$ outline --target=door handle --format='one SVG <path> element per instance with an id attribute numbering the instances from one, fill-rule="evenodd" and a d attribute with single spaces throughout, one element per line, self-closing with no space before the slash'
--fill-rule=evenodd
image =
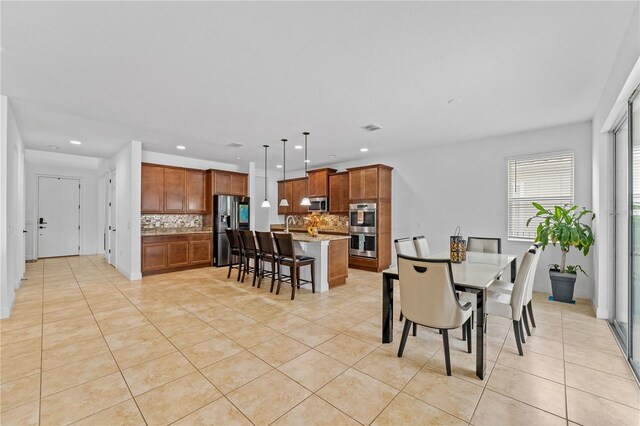
<path id="1" fill-rule="evenodd" d="M 39 226 L 39 229 L 46 229 L 46 227 L 44 226 Z M 25 232 L 27 231 L 22 231 Z"/>

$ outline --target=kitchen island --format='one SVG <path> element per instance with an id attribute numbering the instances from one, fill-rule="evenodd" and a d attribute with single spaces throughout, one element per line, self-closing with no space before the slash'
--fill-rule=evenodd
<path id="1" fill-rule="evenodd" d="M 296 232 L 291 232 L 294 242 L 297 255 L 303 255 L 312 257 L 316 259 L 315 274 L 316 292 L 326 292 L 331 288 L 345 283 L 348 276 L 348 266 L 349 258 L 348 254 L 349 236 L 343 235 L 325 235 L 321 234 L 316 237 L 311 237 L 308 233 Z M 301 279 L 310 280 L 310 268 L 301 268 Z M 307 284 L 302 286 L 311 290 L 311 284 Z"/>

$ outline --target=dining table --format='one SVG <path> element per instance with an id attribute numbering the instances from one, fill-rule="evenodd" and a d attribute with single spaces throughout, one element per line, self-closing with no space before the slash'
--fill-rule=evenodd
<path id="1" fill-rule="evenodd" d="M 517 256 L 508 254 L 501 254 L 477 252 L 466 252 L 466 260 L 460 263 L 451 263 L 452 274 L 456 290 L 476 294 L 477 299 L 476 310 L 476 374 L 482 381 L 485 377 L 486 361 L 485 317 L 484 313 L 487 291 L 495 280 L 503 274 L 506 269 L 510 266 L 511 282 L 514 282 L 516 274 L 516 264 Z M 398 268 L 394 266 L 383 271 L 382 300 L 382 343 L 389 343 L 393 342 L 393 305 L 394 281 L 399 279 Z M 449 259 L 449 252 L 441 252 L 429 256 L 424 259 Z"/>

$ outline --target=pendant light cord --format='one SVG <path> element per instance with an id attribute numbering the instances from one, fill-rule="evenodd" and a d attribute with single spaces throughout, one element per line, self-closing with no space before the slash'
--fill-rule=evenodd
<path id="1" fill-rule="evenodd" d="M 308 198 L 308 179 L 307 164 L 308 159 L 307 154 L 307 138 L 309 134 L 309 132 L 303 132 L 303 134 L 305 138 L 305 163 L 304 161 L 305 167 L 305 198 Z"/>
<path id="2" fill-rule="evenodd" d="M 269 145 L 263 145 L 265 149 L 265 201 L 269 200 L 268 199 L 268 179 L 267 160 L 267 153 Z"/>

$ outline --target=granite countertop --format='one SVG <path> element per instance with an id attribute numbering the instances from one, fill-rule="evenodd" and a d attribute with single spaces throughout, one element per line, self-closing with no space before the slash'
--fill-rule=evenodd
<path id="1" fill-rule="evenodd" d="M 186 227 L 184 228 L 164 228 L 142 229 L 141 232 L 141 236 L 148 236 L 171 235 L 194 234 L 199 233 L 212 233 L 212 227 Z"/>
<path id="2" fill-rule="evenodd" d="M 349 234 L 348 228 L 344 227 L 322 227 L 318 229 L 319 234 L 334 235 L 339 235 L 348 236 Z M 300 232 L 307 233 L 307 226 L 289 226 L 289 232 L 296 233 Z M 270 227 L 271 231 L 283 231 L 287 228 L 284 224 L 272 224 Z"/>
<path id="3" fill-rule="evenodd" d="M 307 232 L 306 234 L 300 233 L 292 233 L 293 239 L 294 241 L 307 242 L 316 242 L 329 241 L 350 239 L 350 236 L 346 235 L 323 235 L 321 234 L 315 237 L 310 236 Z"/>

